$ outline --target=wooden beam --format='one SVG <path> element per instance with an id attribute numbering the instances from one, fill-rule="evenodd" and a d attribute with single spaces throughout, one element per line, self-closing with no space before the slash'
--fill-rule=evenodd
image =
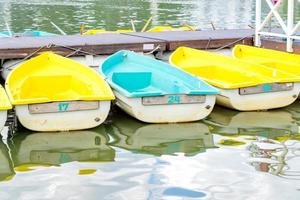
<path id="1" fill-rule="evenodd" d="M 0 38 L 0 59 L 6 59 L 23 58 L 40 48 L 45 47 L 39 52 L 52 51 L 61 55 L 68 55 L 75 52 L 77 53 L 74 55 L 86 55 L 87 52 L 93 55 L 109 55 L 123 49 L 141 52 L 148 52 L 158 47 L 159 45 L 161 51 L 172 51 L 181 46 L 187 46 L 200 49 L 211 48 L 218 48 L 236 42 L 251 45 L 253 44 L 254 29 L 235 29 L 233 30 L 216 30 L 194 31 L 185 31 L 150 33 L 112 33 L 92 35 L 65 35 L 41 37 L 29 37 L 7 38 Z"/>

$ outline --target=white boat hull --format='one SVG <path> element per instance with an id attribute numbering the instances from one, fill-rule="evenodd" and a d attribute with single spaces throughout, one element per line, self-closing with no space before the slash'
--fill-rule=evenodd
<path id="1" fill-rule="evenodd" d="M 30 113 L 28 105 L 15 105 L 16 114 L 21 124 L 26 128 L 35 131 L 62 131 L 79 130 L 92 128 L 97 126 L 103 123 L 107 117 L 109 113 L 110 107 L 110 101 L 99 101 L 99 105 L 98 109 L 90 110 L 85 110 L 65 112 L 45 113 L 36 113 L 34 114 Z"/>
<path id="2" fill-rule="evenodd" d="M 204 103 L 183 104 L 163 105 L 148 105 L 146 106 L 142 104 L 142 98 L 128 98 L 118 92 L 114 91 L 116 98 L 116 103 L 119 107 L 130 115 L 136 118 L 141 121 L 149 123 L 169 123 L 186 122 L 197 121 L 202 119 L 208 116 L 212 111 L 215 104 L 216 99 L 216 95 L 207 95 Z"/>
<path id="3" fill-rule="evenodd" d="M 241 95 L 239 93 L 239 89 L 225 89 L 217 88 L 220 90 L 220 94 L 217 97 L 217 104 L 230 108 L 241 111 L 267 110 L 272 109 L 284 107 L 289 105 L 296 101 L 298 97 L 300 89 L 300 83 L 295 83 L 293 89 L 289 91 L 272 92 L 255 94 Z"/>

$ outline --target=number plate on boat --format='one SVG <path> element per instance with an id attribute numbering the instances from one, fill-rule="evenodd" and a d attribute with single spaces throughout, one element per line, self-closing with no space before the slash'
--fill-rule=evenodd
<path id="1" fill-rule="evenodd" d="M 204 103 L 206 99 L 206 96 L 202 95 L 163 95 L 165 96 L 149 97 L 143 97 L 142 100 L 142 104 L 146 106 L 149 105 L 164 105 L 181 104 L 187 104 L 200 103 Z"/>
<path id="2" fill-rule="evenodd" d="M 56 102 L 46 103 L 36 104 L 32 104 L 28 106 L 29 112 L 32 114 L 48 113 L 67 112 L 73 111 L 88 110 L 94 110 L 99 108 L 99 102 L 97 101 L 68 101 L 64 102 Z"/>
<path id="3" fill-rule="evenodd" d="M 294 86 L 293 83 L 274 83 L 270 84 L 265 84 L 257 86 L 242 88 L 239 89 L 239 94 L 242 95 L 254 94 L 265 93 L 272 92 L 287 91 L 292 90 Z"/>

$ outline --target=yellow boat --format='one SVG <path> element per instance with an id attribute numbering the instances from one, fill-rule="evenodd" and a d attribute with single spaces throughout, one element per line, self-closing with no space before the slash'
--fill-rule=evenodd
<path id="1" fill-rule="evenodd" d="M 109 33 L 126 33 L 133 32 L 132 30 L 128 29 L 121 29 L 114 31 L 108 31 L 104 29 L 92 29 L 90 30 L 89 30 L 83 33 L 83 35 L 92 35 L 96 34 Z"/>
<path id="2" fill-rule="evenodd" d="M 233 50 L 233 56 L 238 59 L 241 60 L 253 63 L 256 63 L 261 64 L 274 69 L 280 70 L 300 76 L 300 55 L 273 50 L 243 45 L 236 45 Z"/>
<path id="3" fill-rule="evenodd" d="M 224 106 L 238 110 L 244 111 L 273 109 L 289 105 L 295 101 L 298 96 L 300 90 L 299 77 L 263 66 L 240 61 L 229 57 L 217 54 L 184 47 L 179 47 L 170 57 L 170 63 L 188 72 L 200 77 L 212 85 L 219 88 L 221 92 L 221 94 L 217 96 L 217 103 Z"/>
<path id="4" fill-rule="evenodd" d="M 187 26 L 176 28 L 175 28 L 171 26 L 156 26 L 152 28 L 145 32 L 159 32 L 174 31 L 194 31 L 197 30 L 193 27 Z"/>
<path id="5" fill-rule="evenodd" d="M 5 125 L 7 118 L 7 110 L 13 109 L 12 108 L 12 106 L 10 102 L 6 93 L 5 89 L 0 85 L 0 133 L 1 131 Z"/>
<path id="6" fill-rule="evenodd" d="M 158 32 L 175 31 L 195 31 L 196 29 L 194 27 L 188 26 L 181 27 L 175 28 L 171 26 L 156 26 L 146 31 L 147 32 Z M 108 31 L 104 29 L 90 29 L 92 30 L 88 30 L 82 34 L 85 35 L 90 35 L 106 33 L 127 33 L 134 32 L 133 30 L 129 29 L 119 29 L 115 31 Z"/>
<path id="7" fill-rule="evenodd" d="M 55 131 L 74 130 L 91 128 L 100 125 L 106 118 L 110 109 L 110 101 L 115 98 L 109 86 L 96 71 L 80 63 L 53 53 L 48 52 L 40 55 L 25 62 L 14 68 L 7 78 L 5 87 L 9 98 L 11 102 L 15 107 L 18 118 L 22 125 L 27 128 L 36 131 Z"/>

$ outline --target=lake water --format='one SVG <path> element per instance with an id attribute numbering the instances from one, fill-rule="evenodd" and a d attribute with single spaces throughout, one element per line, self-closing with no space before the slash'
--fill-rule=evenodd
<path id="1" fill-rule="evenodd" d="M 22 32 L 29 29 L 34 30 L 41 30 L 59 33 L 50 23 L 51 20 L 67 33 L 79 33 L 80 24 L 85 24 L 87 28 L 106 28 L 107 30 L 126 29 L 131 28 L 130 20 L 134 20 L 137 29 L 141 30 L 149 17 L 153 15 L 153 20 L 150 26 L 161 25 L 168 25 L 179 26 L 185 22 L 201 29 L 211 29 L 211 21 L 216 28 L 248 28 L 248 25 L 254 25 L 255 19 L 255 0 L 164 0 L 42 0 L 28 0 L 24 1 L 16 0 L 0 0 L 0 30 L 6 29 L 5 21 L 9 25 L 10 29 L 16 32 Z M 300 3 L 296 2 L 296 19 L 300 19 Z M 286 5 L 280 10 L 286 9 Z M 266 6 L 264 10 L 267 11 Z"/>
<path id="2" fill-rule="evenodd" d="M 174 124 L 149 124 L 141 123 L 116 108 L 105 124 L 95 129 L 63 133 L 34 133 L 21 130 L 11 139 L 0 141 L 0 200 L 33 200 L 48 199 L 69 200 L 85 199 L 89 200 L 110 199 L 147 199 L 151 200 L 164 199 L 192 199 L 273 200 L 300 200 L 300 101 L 286 108 L 267 112 L 237 112 L 217 106 L 206 120 L 194 123 Z M 185 22 L 203 29 L 211 28 L 211 20 L 217 28 L 245 28 L 254 23 L 254 0 L 189 0 L 185 1 L 175 0 L 146 0 L 142 1 L 134 0 L 60 0 L 29 0 L 25 1 L 9 0 L 0 0 L 0 30 L 5 30 L 5 20 L 13 31 L 21 32 L 27 29 L 55 32 L 55 28 L 49 24 L 51 20 L 68 33 L 78 33 L 80 24 L 84 23 L 87 28 L 104 28 L 111 30 L 130 27 L 130 19 L 134 20 L 140 30 L 149 17 L 153 16 L 152 25 L 172 25 L 177 26 Z M 297 20 L 300 15 L 297 8 L 296 13 Z"/>
<path id="3" fill-rule="evenodd" d="M 92 130 L 55 133 L 31 133 L 23 131 L 18 133 L 14 138 L 0 142 L 0 194 L 1 200 L 12 199 L 62 199 L 151 199 L 238 199 L 243 200 L 247 199 L 298 200 L 300 196 L 300 136 L 299 132 L 300 116 L 300 103 L 298 102 L 287 108 L 268 112 L 237 112 L 220 107 L 216 107 L 212 114 L 206 120 L 195 123 L 171 124 L 145 124 L 134 119 L 117 109 L 112 114 L 106 124 Z"/>

